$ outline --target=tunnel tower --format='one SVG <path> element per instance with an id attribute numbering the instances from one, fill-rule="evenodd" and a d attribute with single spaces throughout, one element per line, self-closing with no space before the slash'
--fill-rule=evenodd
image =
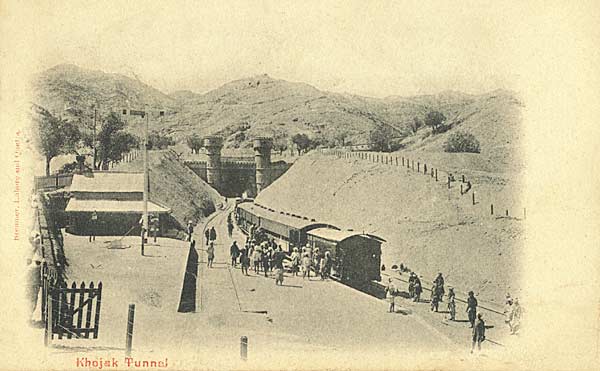
<path id="1" fill-rule="evenodd" d="M 256 193 L 259 193 L 270 184 L 271 151 L 273 144 L 272 138 L 266 137 L 256 137 L 253 142 L 253 147 L 255 155 L 256 175 Z"/>
<path id="2" fill-rule="evenodd" d="M 203 138 L 202 144 L 206 151 L 208 158 L 206 169 L 207 179 L 207 183 L 216 189 L 219 189 L 221 182 L 221 151 L 223 147 L 223 139 L 218 136 L 208 136 Z"/>

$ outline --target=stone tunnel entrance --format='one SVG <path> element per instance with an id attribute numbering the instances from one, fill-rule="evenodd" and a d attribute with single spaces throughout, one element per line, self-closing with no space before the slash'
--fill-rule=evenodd
<path id="1" fill-rule="evenodd" d="M 221 156 L 223 145 L 223 138 L 216 136 L 208 136 L 203 139 L 203 146 L 208 157 L 206 161 L 185 161 L 185 165 L 223 195 L 227 197 L 240 197 L 245 193 L 250 197 L 254 197 L 262 190 L 288 170 L 291 165 L 283 161 L 271 163 L 272 138 L 264 137 L 255 138 L 253 142 L 254 156 L 238 157 L 231 157 Z"/>

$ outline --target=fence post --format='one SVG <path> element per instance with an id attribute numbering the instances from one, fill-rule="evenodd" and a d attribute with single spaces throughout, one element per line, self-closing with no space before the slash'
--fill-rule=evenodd
<path id="1" fill-rule="evenodd" d="M 450 188 L 450 178 L 448 175 L 447 186 L 449 190 Z"/>
<path id="2" fill-rule="evenodd" d="M 427 173 L 427 166 L 428 165 L 424 164 L 424 169 L 423 174 L 426 175 Z"/>
<path id="3" fill-rule="evenodd" d="M 247 360 L 248 348 L 248 340 L 247 336 L 242 336 L 240 339 L 240 353 L 241 359 L 245 361 Z"/>
<path id="4" fill-rule="evenodd" d="M 397 167 L 398 165 L 398 159 L 399 158 L 395 157 L 395 163 Z"/>
<path id="5" fill-rule="evenodd" d="M 465 176 L 463 173 L 462 178 L 462 183 L 465 183 Z"/>
<path id="6" fill-rule="evenodd" d="M 461 183 L 460 188 L 460 194 L 463 195 L 463 186 Z"/>
<path id="7" fill-rule="evenodd" d="M 59 186 L 59 176 L 57 172 L 55 179 L 55 184 L 57 189 Z"/>
<path id="8" fill-rule="evenodd" d="M 494 215 L 494 209 L 493 204 L 490 204 L 490 210 L 491 214 L 489 215 Z"/>
<path id="9" fill-rule="evenodd" d="M 472 194 L 472 202 L 474 206 L 476 204 L 475 195 L 475 191 L 473 191 Z M 462 185 L 461 186 L 462 188 Z"/>
<path id="10" fill-rule="evenodd" d="M 420 172 L 420 162 L 417 162 L 417 172 Z"/>
<path id="11" fill-rule="evenodd" d="M 412 160 L 412 168 L 414 171 L 414 160 Z"/>
<path id="12" fill-rule="evenodd" d="M 129 304 L 128 315 L 128 319 L 126 337 L 126 356 L 130 356 L 131 355 L 132 343 L 132 339 L 134 327 L 134 322 L 135 304 Z"/>
<path id="13" fill-rule="evenodd" d="M 402 157 L 402 166 L 406 165 L 405 164 L 404 161 L 404 157 Z"/>
<path id="14" fill-rule="evenodd" d="M 506 210 L 506 217 L 510 216 L 509 215 L 509 212 L 507 208 Z"/>
<path id="15" fill-rule="evenodd" d="M 435 171 L 435 180 L 438 181 L 438 172 L 436 168 Z"/>

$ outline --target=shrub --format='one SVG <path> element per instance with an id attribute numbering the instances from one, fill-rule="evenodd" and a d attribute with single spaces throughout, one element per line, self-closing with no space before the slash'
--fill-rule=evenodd
<path id="1" fill-rule="evenodd" d="M 459 131 L 450 135 L 447 140 L 444 146 L 445 152 L 459 152 L 480 153 L 480 144 L 473 134 Z"/>
<path id="2" fill-rule="evenodd" d="M 446 118 L 443 113 L 436 111 L 430 111 L 425 118 L 424 123 L 428 126 L 432 128 L 432 133 L 435 134 L 441 133 L 447 130 L 444 125 Z"/>

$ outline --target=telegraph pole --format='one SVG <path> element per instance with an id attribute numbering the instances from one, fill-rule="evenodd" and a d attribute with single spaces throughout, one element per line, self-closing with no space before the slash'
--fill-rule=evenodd
<path id="1" fill-rule="evenodd" d="M 142 255 L 144 255 L 144 250 L 145 236 L 149 230 L 148 215 L 148 190 L 149 186 L 148 161 L 148 139 L 149 117 L 150 116 L 147 104 L 145 108 L 146 119 L 144 131 L 144 150 L 143 154 L 144 178 L 143 206 L 143 215 L 142 238 Z"/>

